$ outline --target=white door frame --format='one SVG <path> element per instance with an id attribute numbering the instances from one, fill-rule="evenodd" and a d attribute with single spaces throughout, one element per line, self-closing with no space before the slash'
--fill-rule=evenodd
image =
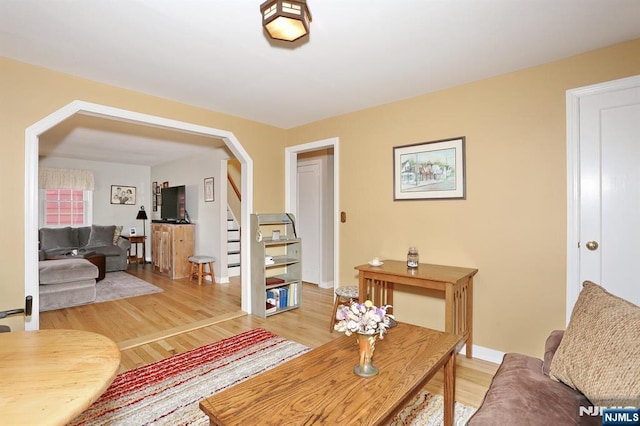
<path id="1" fill-rule="evenodd" d="M 253 164 L 251 158 L 232 132 L 117 108 L 76 100 L 28 127 L 25 132 L 25 274 L 25 295 L 33 295 L 33 312 L 31 317 L 25 319 L 25 330 L 39 330 L 38 263 L 38 170 L 39 136 L 46 131 L 75 114 L 83 114 L 143 125 L 181 131 L 189 133 L 220 138 L 241 163 L 241 186 L 243 197 L 241 209 L 242 223 L 249 223 L 253 202 Z M 251 280 L 250 261 L 250 248 L 249 233 L 243 233 L 241 243 L 246 249 L 241 252 L 241 310 L 251 314 L 251 299 L 250 284 Z"/>
<path id="2" fill-rule="evenodd" d="M 566 305 L 566 322 L 569 322 L 572 311 L 581 289 L 579 269 L 580 265 L 580 161 L 580 129 L 580 97 L 634 88 L 640 86 L 640 76 L 635 76 L 569 90 L 566 95 L 567 133 L 567 282 Z"/>
<path id="3" fill-rule="evenodd" d="M 339 211 L 340 207 L 339 200 L 339 138 L 335 137 L 322 140 L 289 147 L 285 148 L 285 207 L 286 211 L 297 215 L 297 161 L 298 154 L 308 152 L 324 149 L 333 148 L 334 152 L 334 186 L 333 190 L 334 202 L 334 215 L 333 219 L 334 227 L 334 242 L 333 277 L 334 289 L 339 281 L 339 221 L 340 216 Z"/>

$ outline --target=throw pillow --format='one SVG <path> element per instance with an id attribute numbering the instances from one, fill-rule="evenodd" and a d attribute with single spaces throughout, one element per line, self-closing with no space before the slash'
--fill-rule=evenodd
<path id="1" fill-rule="evenodd" d="M 39 237 L 40 249 L 45 250 L 64 248 L 77 248 L 78 244 L 77 239 L 71 227 L 65 227 L 63 228 L 41 228 L 39 232 Z"/>
<path id="2" fill-rule="evenodd" d="M 640 406 L 640 338 L 640 307 L 610 293 L 595 283 L 586 281 L 575 305 L 567 328 L 551 363 L 550 376 L 581 392 L 596 406 Z"/>
<path id="3" fill-rule="evenodd" d="M 113 240 L 112 241 L 113 245 L 117 245 L 118 243 L 118 241 L 122 233 L 123 227 L 124 226 L 116 226 L 115 229 L 113 236 Z"/>
<path id="4" fill-rule="evenodd" d="M 88 243 L 87 247 L 96 247 L 113 246 L 113 238 L 115 230 L 115 225 L 106 226 L 92 225 Z"/>

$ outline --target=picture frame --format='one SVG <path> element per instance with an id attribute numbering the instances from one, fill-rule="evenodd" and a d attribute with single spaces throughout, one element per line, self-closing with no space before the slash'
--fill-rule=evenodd
<path id="1" fill-rule="evenodd" d="M 137 229 L 135 227 L 131 227 L 130 229 L 129 227 L 129 236 L 136 236 L 137 234 Z"/>
<path id="2" fill-rule="evenodd" d="M 154 212 L 157 211 L 157 195 L 160 189 L 157 181 L 153 181 L 155 182 L 152 182 L 152 208 Z"/>
<path id="3" fill-rule="evenodd" d="M 136 187 L 132 186 L 116 185 L 111 185 L 111 195 L 110 202 L 111 204 L 128 205 L 136 205 Z"/>
<path id="4" fill-rule="evenodd" d="M 465 137 L 453 138 L 393 147 L 393 189 L 394 201 L 405 200 L 461 199 L 466 199 L 465 152 Z"/>
<path id="5" fill-rule="evenodd" d="M 215 197 L 214 196 L 214 177 L 204 178 L 204 201 L 207 202 L 213 202 Z"/>

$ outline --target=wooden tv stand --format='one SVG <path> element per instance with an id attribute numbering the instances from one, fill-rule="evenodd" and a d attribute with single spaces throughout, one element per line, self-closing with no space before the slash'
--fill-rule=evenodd
<path id="1" fill-rule="evenodd" d="M 154 271 L 167 276 L 172 279 L 185 278 L 189 276 L 189 265 L 188 258 L 194 254 L 194 239 L 195 225 L 191 224 L 151 223 L 151 247 L 152 263 Z"/>

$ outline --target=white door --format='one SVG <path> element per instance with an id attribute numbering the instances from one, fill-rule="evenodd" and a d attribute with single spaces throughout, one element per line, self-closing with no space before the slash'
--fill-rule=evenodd
<path id="1" fill-rule="evenodd" d="M 588 280 L 598 283 L 614 294 L 640 305 L 640 286 L 634 266 L 640 259 L 640 78 L 636 87 L 609 90 L 580 97 L 579 102 L 579 238 L 578 248 L 579 270 L 579 283 Z"/>
<path id="2" fill-rule="evenodd" d="M 321 164 L 319 160 L 299 161 L 297 169 L 297 221 L 298 235 L 302 241 L 302 280 L 319 285 L 321 281 L 320 272 L 322 251 L 321 246 L 322 197 Z"/>

